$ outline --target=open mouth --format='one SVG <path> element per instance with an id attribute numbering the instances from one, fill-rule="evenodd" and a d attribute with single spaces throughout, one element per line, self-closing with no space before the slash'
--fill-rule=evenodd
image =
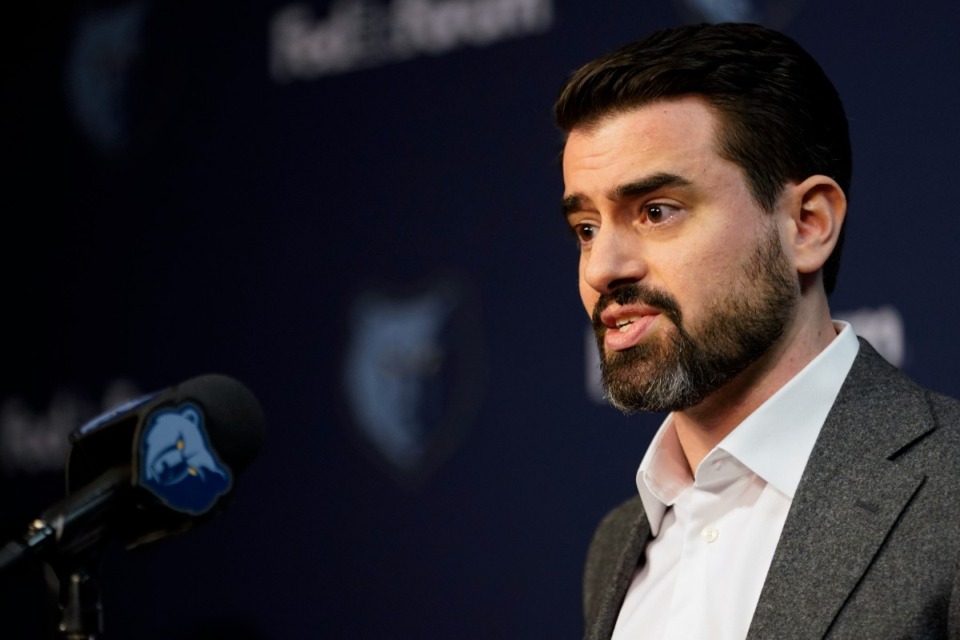
<path id="1" fill-rule="evenodd" d="M 649 333 L 661 314 L 649 309 L 648 308 L 631 310 L 621 317 L 615 317 L 613 312 L 605 319 L 604 346 L 607 351 L 621 351 L 637 346 Z"/>

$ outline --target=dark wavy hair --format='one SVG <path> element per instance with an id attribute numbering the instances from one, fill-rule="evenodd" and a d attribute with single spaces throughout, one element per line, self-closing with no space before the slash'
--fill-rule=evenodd
<path id="1" fill-rule="evenodd" d="M 719 117 L 718 153 L 741 167 L 756 203 L 768 212 L 772 211 L 788 180 L 799 182 L 816 173 L 832 177 L 849 197 L 852 163 L 847 119 L 837 91 L 817 62 L 790 37 L 753 24 L 700 24 L 662 30 L 620 48 L 578 69 L 566 82 L 555 105 L 555 120 L 566 135 L 576 127 L 591 127 L 606 117 L 656 101 L 691 95 L 701 96 Z M 835 288 L 844 234 L 842 227 L 837 245 L 822 269 L 827 295 Z"/>

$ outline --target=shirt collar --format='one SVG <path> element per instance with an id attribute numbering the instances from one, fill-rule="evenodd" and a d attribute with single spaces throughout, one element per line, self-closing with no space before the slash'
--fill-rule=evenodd
<path id="1" fill-rule="evenodd" d="M 838 336 L 802 370 L 745 419 L 714 448 L 727 453 L 786 496 L 792 500 L 807 461 L 824 422 L 859 350 L 859 343 L 849 323 L 834 321 Z M 674 429 L 671 413 L 659 428 L 644 457 L 637 474 L 637 485 L 653 534 L 657 534 L 666 509 L 691 482 L 685 459 Z"/>

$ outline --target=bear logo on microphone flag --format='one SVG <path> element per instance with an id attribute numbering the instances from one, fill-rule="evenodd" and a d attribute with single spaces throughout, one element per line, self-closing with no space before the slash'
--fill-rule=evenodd
<path id="1" fill-rule="evenodd" d="M 177 407 L 158 410 L 149 416 L 141 436 L 139 482 L 164 503 L 174 510 L 197 515 L 207 512 L 219 498 L 230 490 L 232 481 L 229 469 L 221 463 L 211 445 L 205 431 L 203 415 L 199 408 L 188 402 Z"/>

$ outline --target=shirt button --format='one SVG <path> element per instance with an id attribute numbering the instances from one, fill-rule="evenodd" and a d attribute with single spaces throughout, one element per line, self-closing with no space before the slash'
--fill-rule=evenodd
<path id="1" fill-rule="evenodd" d="M 701 531 L 701 535 L 707 543 L 712 543 L 716 541 L 719 537 L 719 533 L 718 529 L 712 526 L 707 526 Z"/>

